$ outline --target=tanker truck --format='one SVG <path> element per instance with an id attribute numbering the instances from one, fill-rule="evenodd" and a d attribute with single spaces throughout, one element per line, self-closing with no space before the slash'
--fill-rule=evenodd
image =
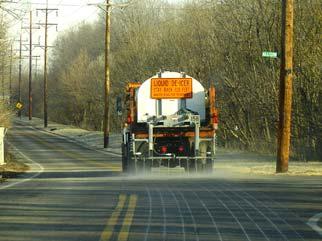
<path id="1" fill-rule="evenodd" d="M 132 82 L 127 84 L 125 106 L 127 114 L 122 135 L 122 164 L 123 172 L 136 173 L 155 170 L 162 168 L 178 168 L 187 172 L 212 172 L 216 150 L 216 131 L 218 127 L 218 114 L 215 104 L 215 87 L 210 87 L 207 91 L 199 81 L 183 73 L 175 72 L 161 72 L 158 73 L 154 76 L 142 82 Z"/>

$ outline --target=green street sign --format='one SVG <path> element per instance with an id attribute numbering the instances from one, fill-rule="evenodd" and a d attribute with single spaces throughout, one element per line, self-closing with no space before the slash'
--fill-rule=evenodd
<path id="1" fill-rule="evenodd" d="M 267 52 L 262 52 L 262 57 L 271 58 L 277 58 L 278 56 L 277 52 L 269 52 L 265 51 Z"/>

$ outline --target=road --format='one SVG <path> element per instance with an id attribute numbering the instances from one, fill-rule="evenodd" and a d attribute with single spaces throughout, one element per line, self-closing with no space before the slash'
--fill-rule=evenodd
<path id="1" fill-rule="evenodd" d="M 26 161 L 31 163 L 32 171 L 8 182 L 0 185 L 0 240 L 6 241 L 69 240 L 81 241 L 102 240 L 134 241 L 211 240 L 224 240 L 228 241 L 241 240 L 287 240 L 291 241 L 304 240 L 322 240 L 320 216 L 307 225 L 310 218 L 322 212 L 322 186 L 321 177 L 297 177 L 275 176 L 258 177 L 232 176 L 227 173 L 201 177 L 188 176 L 177 178 L 172 176 L 164 177 L 149 176 L 145 177 L 125 176 L 120 173 L 120 159 L 117 155 L 89 149 L 57 136 L 25 126 L 17 126 L 9 132 L 8 140 Z"/>

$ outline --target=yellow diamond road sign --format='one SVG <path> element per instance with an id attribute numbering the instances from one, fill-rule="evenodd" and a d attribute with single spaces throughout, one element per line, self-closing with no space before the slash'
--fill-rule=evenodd
<path id="1" fill-rule="evenodd" d="M 16 104 L 16 108 L 20 110 L 21 109 L 23 108 L 23 104 L 21 102 L 17 102 Z"/>

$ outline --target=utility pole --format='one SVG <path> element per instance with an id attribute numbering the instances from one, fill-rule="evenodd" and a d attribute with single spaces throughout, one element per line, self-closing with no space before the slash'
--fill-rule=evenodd
<path id="1" fill-rule="evenodd" d="M 38 63 L 40 56 L 34 56 L 35 58 L 35 69 L 34 74 L 35 72 L 34 78 L 36 78 L 37 80 L 38 76 Z"/>
<path id="2" fill-rule="evenodd" d="M 4 64 L 5 66 L 4 61 L 4 56 L 2 56 L 2 65 L 1 63 L 2 71 L 1 77 L 2 89 L 2 98 L 4 103 L 5 99 L 5 85 L 4 83 L 5 81 L 4 69 L 5 70 Z"/>
<path id="3" fill-rule="evenodd" d="M 21 89 L 22 73 L 22 33 L 20 33 L 20 41 L 19 46 L 20 44 L 19 51 L 19 74 L 18 91 L 18 102 L 21 103 Z M 19 109 L 18 113 L 18 117 L 21 117 L 21 110 Z"/>
<path id="4" fill-rule="evenodd" d="M 22 51 L 25 51 L 25 48 L 24 50 L 22 49 L 23 45 L 23 41 L 24 42 L 27 40 L 22 40 L 22 32 L 23 28 L 22 23 L 21 21 L 21 29 L 19 43 L 19 72 L 18 89 L 18 101 L 20 104 L 22 99 L 21 96 L 21 92 L 22 76 L 22 61 L 23 57 L 22 55 Z M 18 117 L 21 117 L 21 109 L 19 109 L 18 113 Z"/>
<path id="5" fill-rule="evenodd" d="M 109 144 L 110 121 L 109 105 L 110 103 L 110 69 L 109 59 L 110 49 L 110 32 L 111 20 L 110 22 L 111 14 L 111 8 L 112 6 L 125 8 L 133 3 L 130 1 L 127 3 L 116 4 L 112 4 L 109 0 L 106 0 L 106 4 L 87 4 L 90 5 L 96 5 L 106 13 L 105 39 L 105 68 L 104 89 L 104 117 L 103 121 L 104 141 L 104 148 L 107 148 Z M 102 7 L 105 6 L 105 8 Z"/>
<path id="6" fill-rule="evenodd" d="M 29 103 L 29 110 L 28 112 L 29 120 L 32 120 L 32 47 L 33 49 L 32 42 L 32 11 L 30 11 L 30 19 L 29 38 L 29 73 L 29 99 L 28 97 Z"/>
<path id="7" fill-rule="evenodd" d="M 47 103 L 48 94 L 47 73 L 47 54 L 48 36 L 48 0 L 47 1 L 45 15 L 45 39 L 44 58 L 44 92 L 43 90 L 44 98 L 44 126 L 45 128 L 48 127 L 48 101 Z"/>
<path id="8" fill-rule="evenodd" d="M 37 9 L 45 12 L 45 23 L 41 24 L 39 22 L 39 25 L 44 25 L 45 33 L 45 37 L 44 56 L 44 79 L 43 84 L 44 82 L 43 91 L 43 97 L 44 105 L 43 103 L 44 111 L 44 126 L 45 128 L 48 127 L 48 78 L 47 74 L 48 56 L 47 57 L 48 51 L 48 26 L 52 25 L 56 25 L 57 27 L 57 24 L 52 24 L 48 23 L 48 16 L 50 11 L 58 11 L 58 9 L 56 8 L 48 8 L 48 0 L 46 2 L 46 8 L 41 9 Z"/>
<path id="9" fill-rule="evenodd" d="M 20 27 L 23 29 L 28 29 L 29 33 L 29 54 L 28 56 L 21 56 L 21 58 L 27 57 L 28 59 L 29 57 L 29 72 L 28 91 L 28 114 L 29 120 L 32 120 L 32 104 L 33 100 L 32 93 L 32 63 L 33 63 L 32 59 L 37 56 L 33 56 L 33 29 L 38 29 L 41 27 L 33 27 L 33 13 L 31 9 L 29 13 L 30 14 L 29 21 L 29 26 L 27 27 Z M 25 45 L 24 45 L 27 51 L 28 49 Z"/>
<path id="10" fill-rule="evenodd" d="M 290 149 L 291 118 L 292 104 L 292 92 L 293 70 L 293 15 L 294 9 L 293 0 L 282 0 L 282 38 L 281 43 L 282 47 L 281 56 L 280 81 L 279 109 L 279 115 L 278 138 L 278 148 L 276 168 L 276 173 L 283 173 L 288 171 L 288 165 Z"/>
<path id="11" fill-rule="evenodd" d="M 33 103 L 32 82 L 32 70 L 33 72 L 32 65 L 33 61 L 32 61 L 34 57 L 39 57 L 37 56 L 33 56 L 33 29 L 38 29 L 41 27 L 33 27 L 33 13 L 34 12 L 30 11 L 29 24 L 28 30 L 29 30 L 29 71 L 29 82 L 28 101 L 28 114 L 29 120 L 32 120 L 32 113 L 33 107 L 32 109 Z"/>
<path id="12" fill-rule="evenodd" d="M 110 66 L 109 62 L 110 44 L 110 5 L 109 0 L 106 0 L 106 16 L 105 37 L 105 81 L 104 86 L 105 92 L 104 101 L 105 106 L 104 109 L 104 139 L 104 148 L 107 148 L 109 144 L 109 140 L 110 122 L 109 103 L 110 89 Z"/>
<path id="13" fill-rule="evenodd" d="M 12 99 L 12 70 L 13 54 L 13 45 L 11 42 L 10 53 L 10 59 L 9 74 L 9 102 L 11 105 Z"/>

